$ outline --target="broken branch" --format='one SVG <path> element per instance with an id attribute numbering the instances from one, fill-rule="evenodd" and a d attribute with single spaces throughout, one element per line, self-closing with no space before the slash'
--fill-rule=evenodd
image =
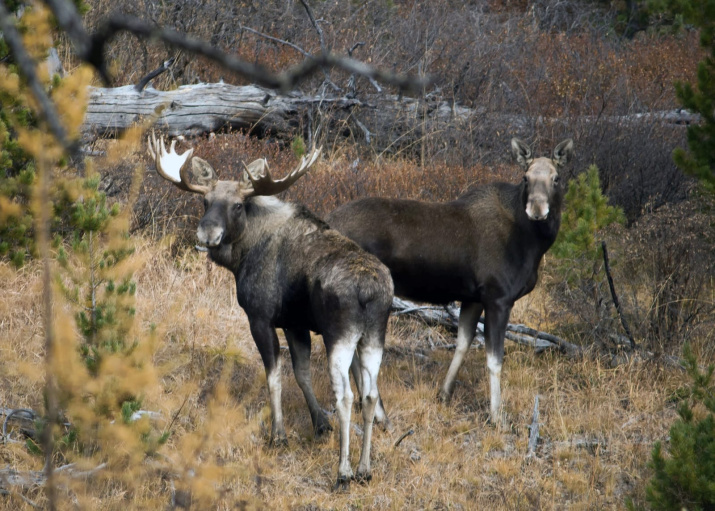
<path id="1" fill-rule="evenodd" d="M 538 393 L 535 397 L 535 399 L 532 420 L 531 424 L 529 426 L 530 431 L 527 452 L 526 458 L 534 457 L 539 437 L 539 397 Z"/>
<path id="2" fill-rule="evenodd" d="M 605 241 L 601 241 L 604 263 L 604 267 L 611 294 L 615 308 L 619 316 L 622 325 L 630 343 L 630 348 L 631 350 L 635 349 L 636 345 L 635 341 L 623 313 L 622 308 L 615 290 L 613 279 L 610 270 L 609 260 L 606 243 Z"/>
<path id="3" fill-rule="evenodd" d="M 506 338 L 514 342 L 536 348 L 538 350 L 556 348 L 571 356 L 583 354 L 583 348 L 568 342 L 554 335 L 531 328 L 524 325 L 508 323 L 507 327 Z M 443 326 L 452 331 L 458 331 L 458 314 L 449 307 L 429 306 L 421 306 L 409 301 L 397 297 L 393 299 L 392 311 L 393 315 L 411 315 L 417 317 L 429 324 Z M 483 335 L 484 327 L 484 319 L 482 316 L 479 321 L 475 335 L 478 338 Z"/>

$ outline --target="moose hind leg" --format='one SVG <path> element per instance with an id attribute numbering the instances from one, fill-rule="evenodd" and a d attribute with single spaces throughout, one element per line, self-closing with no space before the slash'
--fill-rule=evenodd
<path id="1" fill-rule="evenodd" d="M 290 350 L 293 369 L 296 380 L 304 396 L 308 406 L 315 435 L 319 436 L 332 429 L 329 421 L 324 411 L 317 400 L 313 390 L 310 368 L 310 361 L 311 345 L 310 332 L 307 330 L 291 330 L 285 329 L 284 331 L 288 344 Z"/>
<path id="2" fill-rule="evenodd" d="M 482 303 L 463 302 L 460 310 L 458 330 L 456 348 L 442 387 L 439 393 L 438 397 L 441 402 L 447 403 L 451 398 L 457 374 L 462 364 L 464 358 L 474 338 L 477 325 L 480 316 L 483 310 Z"/>
<path id="3" fill-rule="evenodd" d="M 383 354 L 383 338 L 370 339 L 366 337 L 358 346 L 358 350 L 362 380 L 362 405 L 363 427 L 364 433 L 361 454 L 356 476 L 357 480 L 366 482 L 371 480 L 371 444 L 373 424 L 377 406 L 380 400 L 377 383 L 378 376 Z"/>
<path id="4" fill-rule="evenodd" d="M 329 369 L 331 382 L 335 396 L 337 413 L 340 425 L 340 447 L 338 477 L 337 483 L 338 487 L 347 488 L 353 475 L 349 457 L 349 444 L 351 411 L 353 402 L 353 395 L 350 385 L 350 367 L 360 335 L 350 334 L 341 336 L 336 339 L 324 338 L 329 360 Z"/>
<path id="5" fill-rule="evenodd" d="M 362 407 L 363 395 L 363 387 L 360 362 L 359 350 L 354 355 L 350 370 L 358 390 L 360 400 L 360 404 Z M 378 395 L 377 403 L 376 403 L 374 420 L 386 430 L 391 429 L 391 424 L 387 416 L 381 397 Z"/>

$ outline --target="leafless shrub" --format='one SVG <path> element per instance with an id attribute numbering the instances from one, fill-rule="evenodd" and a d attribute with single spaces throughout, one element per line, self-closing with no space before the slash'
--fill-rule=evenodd
<path id="1" fill-rule="evenodd" d="M 623 209 L 629 222 L 633 222 L 644 213 L 654 210 L 667 203 L 683 201 L 694 182 L 682 173 L 672 161 L 672 149 L 685 144 L 685 129 L 679 126 L 666 125 L 659 122 L 611 122 L 606 120 L 589 126 L 583 121 L 575 123 L 582 131 L 579 141 L 580 155 L 574 169 L 585 169 L 591 162 L 598 165 L 602 186 L 611 203 Z"/>
<path id="2" fill-rule="evenodd" d="M 664 355 L 678 355 L 685 340 L 694 343 L 702 355 L 710 356 L 715 304 L 713 299 L 715 266 L 712 230 L 713 198 L 691 195 L 688 200 L 675 204 L 667 204 L 641 218 L 630 227 L 615 225 L 602 234 L 608 241 L 611 268 L 623 311 L 638 345 L 646 350 Z M 609 351 L 625 345 L 625 338 L 605 279 L 602 261 L 578 258 L 571 263 L 574 269 L 592 269 L 590 278 L 569 279 L 552 273 L 547 262 L 543 279 L 555 304 L 552 317 L 559 323 L 562 334 Z"/>
<path id="3" fill-rule="evenodd" d="M 603 31 L 607 30 L 608 24 L 613 22 L 614 13 L 594 4 L 587 4 L 580 2 L 565 0 L 537 0 L 530 6 L 530 13 L 541 30 L 563 32 L 567 33 L 588 30 L 596 30 Z"/>
<path id="4" fill-rule="evenodd" d="M 623 274 L 623 284 L 629 291 L 625 297 L 629 302 L 626 307 L 633 317 L 632 322 L 638 331 L 636 335 L 645 341 L 647 347 L 655 352 L 669 354 L 678 353 L 683 341 L 708 340 L 711 336 L 715 303 L 713 299 L 715 264 L 714 240 L 712 234 L 712 213 L 713 201 L 711 197 L 694 197 L 687 202 L 666 205 L 639 220 L 625 235 Z"/>

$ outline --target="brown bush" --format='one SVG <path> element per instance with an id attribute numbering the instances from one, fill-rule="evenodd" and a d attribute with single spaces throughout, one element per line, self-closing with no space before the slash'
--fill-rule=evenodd
<path id="1" fill-rule="evenodd" d="M 713 229 L 713 198 L 694 195 L 690 200 L 674 205 L 667 205 L 641 218 L 623 237 L 623 266 L 622 285 L 626 290 L 626 310 L 630 310 L 631 322 L 637 330 L 637 334 L 648 348 L 659 353 L 678 354 L 684 341 L 690 341 L 706 351 L 712 351 L 711 346 L 715 303 L 713 299 L 715 264 Z"/>
<path id="2" fill-rule="evenodd" d="M 470 185 L 498 180 L 515 182 L 520 179 L 521 171 L 506 158 L 502 163 L 491 167 L 480 165 L 468 168 L 436 162 L 423 169 L 407 161 L 364 160 L 353 150 L 333 149 L 334 155 L 330 156 L 331 148 L 326 145 L 327 160 L 319 164 L 281 197 L 286 200 L 303 204 L 321 217 L 341 204 L 360 197 L 371 196 L 400 197 L 436 201 L 453 200 L 467 189 Z M 148 170 L 134 212 L 134 230 L 146 232 L 155 237 L 175 232 L 187 243 L 192 243 L 197 223 L 203 212 L 201 202 L 193 195 L 181 191 L 156 174 L 150 159 L 140 155 Z M 197 139 L 191 142 L 195 154 L 209 161 L 216 170 L 220 179 L 239 179 L 243 168 L 242 164 L 260 157 L 267 158 L 272 173 L 276 178 L 285 175 L 297 165 L 299 159 L 285 146 L 266 139 L 259 140 L 242 133 L 232 133 L 213 137 Z M 129 167 L 139 164 L 135 156 L 104 172 L 103 190 L 116 200 L 124 200 L 122 192 L 128 190 Z M 177 149 L 180 153 L 189 147 L 185 144 Z"/>
<path id="3" fill-rule="evenodd" d="M 673 82 L 679 80 L 693 81 L 697 61 L 703 57 L 694 32 L 670 35 L 640 33 L 633 41 L 610 37 L 616 13 L 591 4 L 543 0 L 532 5 L 521 2 L 464 3 L 447 0 L 432 3 L 422 0 L 405 2 L 313 2 L 312 8 L 323 32 L 326 48 L 343 55 L 359 41 L 366 44 L 355 49 L 354 57 L 382 68 L 434 77 L 434 84 L 424 90 L 425 110 L 437 101 L 455 102 L 480 112 L 467 123 L 450 122 L 430 127 L 397 119 L 390 126 L 367 108 L 333 112 L 323 108 L 315 110 L 310 125 L 294 124 L 295 135 L 306 137 L 315 124 L 322 123 L 332 146 L 350 155 L 348 166 L 359 157 L 361 172 L 372 172 L 364 163 L 383 155 L 416 161 L 424 168 L 442 165 L 476 169 L 504 162 L 510 136 L 520 136 L 543 152 L 568 135 L 576 139 L 575 173 L 594 163 L 601 169 L 601 179 L 612 202 L 624 208 L 631 222 L 646 208 L 684 199 L 688 184 L 670 160 L 673 148 L 685 145 L 684 128 L 612 118 L 676 107 Z M 125 12 L 198 37 L 246 60 L 280 71 L 306 58 L 291 46 L 256 35 L 245 27 L 288 42 L 308 52 L 320 52 L 320 41 L 300 3 L 271 0 L 263 3 L 217 1 L 208 3 L 195 1 L 159 3 L 147 0 L 140 2 L 97 2 L 86 18 L 88 26 L 97 28 L 105 16 Z M 244 83 L 239 77 L 227 75 L 214 64 L 149 41 L 138 41 L 124 34 L 109 47 L 117 84 L 133 83 L 169 56 L 178 57 L 170 72 L 155 79 L 157 89 L 199 81 L 217 81 L 220 77 L 230 83 Z M 300 86 L 306 93 L 349 94 L 347 74 L 334 70 L 318 74 Z M 356 79 L 355 95 L 366 101 L 376 90 L 366 79 Z M 376 137 L 390 140 L 386 150 L 367 145 L 360 123 Z M 355 184 L 353 192 L 340 191 L 353 198 L 364 185 Z M 340 90 L 324 83 L 327 76 Z"/>
<path id="4" fill-rule="evenodd" d="M 695 63 L 704 56 L 697 48 L 697 34 L 673 35 L 646 35 L 629 43 L 606 36 L 612 18 L 587 4 L 560 2 L 561 6 L 505 4 L 509 7 L 442 0 L 438 2 L 371 2 L 363 5 L 341 2 L 316 2 L 312 7 L 323 31 L 326 48 L 343 55 L 358 41 L 366 44 L 356 50 L 355 57 L 379 67 L 435 77 L 434 85 L 425 91 L 468 106 L 483 107 L 492 112 L 513 112 L 549 116 L 553 115 L 627 113 L 634 110 L 668 108 L 675 105 L 672 82 L 695 77 Z M 211 42 L 229 53 L 278 71 L 304 60 L 304 55 L 288 45 L 269 40 L 243 28 L 249 28 L 290 43 L 310 53 L 320 52 L 319 39 L 300 3 L 262 2 L 260 8 L 251 3 L 220 0 L 208 3 L 195 1 L 159 3 L 148 0 L 141 2 L 97 2 L 85 19 L 90 28 L 99 28 L 104 17 L 116 14 L 131 14 Z M 112 44 L 109 52 L 118 84 L 134 83 L 170 55 L 178 57 L 171 73 L 156 80 L 157 88 L 222 78 L 231 83 L 243 83 L 239 77 L 227 76 L 213 64 L 153 42 L 135 41 L 131 35 L 123 35 Z M 570 11 L 572 17 L 591 20 L 580 24 L 545 20 L 546 16 L 560 17 Z M 347 74 L 331 70 L 331 80 L 345 91 Z M 361 95 L 375 91 L 366 79 L 358 79 L 357 92 Z M 317 90 L 325 76 L 319 75 L 303 85 L 303 90 Z M 564 30 L 544 30 L 544 26 L 564 26 Z"/>

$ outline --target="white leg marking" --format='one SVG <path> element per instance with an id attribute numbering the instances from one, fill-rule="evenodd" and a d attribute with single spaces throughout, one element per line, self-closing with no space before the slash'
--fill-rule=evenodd
<path id="1" fill-rule="evenodd" d="M 360 357 L 362 380 L 363 385 L 362 392 L 363 399 L 362 403 L 363 425 L 364 432 L 362 449 L 358 469 L 358 476 L 368 480 L 371 476 L 371 468 L 370 464 L 371 454 L 371 441 L 374 417 L 376 408 L 379 398 L 377 383 L 383 352 L 383 347 L 379 344 L 376 346 L 360 346 Z"/>
<path id="2" fill-rule="evenodd" d="M 482 311 L 482 307 L 478 304 L 463 304 L 460 311 L 458 331 L 455 353 L 451 362 L 441 390 L 439 396 L 440 400 L 444 402 L 448 401 L 451 396 L 456 378 L 465 356 L 475 336 L 475 332 L 479 317 Z"/>
<path id="3" fill-rule="evenodd" d="M 489 372 L 490 394 L 490 408 L 491 418 L 496 424 L 499 416 L 501 401 L 500 379 L 501 379 L 502 364 L 497 356 L 487 352 L 487 367 Z"/>
<path id="4" fill-rule="evenodd" d="M 270 404 L 272 415 L 272 437 L 276 440 L 276 435 L 281 436 L 285 436 L 285 430 L 283 420 L 281 401 L 281 393 L 282 389 L 281 382 L 281 356 L 276 358 L 276 364 L 272 371 L 267 376 L 267 381 L 270 398 Z"/>
<path id="5" fill-rule="evenodd" d="M 359 333 L 337 341 L 333 347 L 329 360 L 331 381 L 336 400 L 336 407 L 340 424 L 340 458 L 338 474 L 339 479 L 348 480 L 352 478 L 353 474 L 350 463 L 349 454 L 350 421 L 353 399 L 353 393 L 350 386 L 349 369 L 359 337 Z"/>

